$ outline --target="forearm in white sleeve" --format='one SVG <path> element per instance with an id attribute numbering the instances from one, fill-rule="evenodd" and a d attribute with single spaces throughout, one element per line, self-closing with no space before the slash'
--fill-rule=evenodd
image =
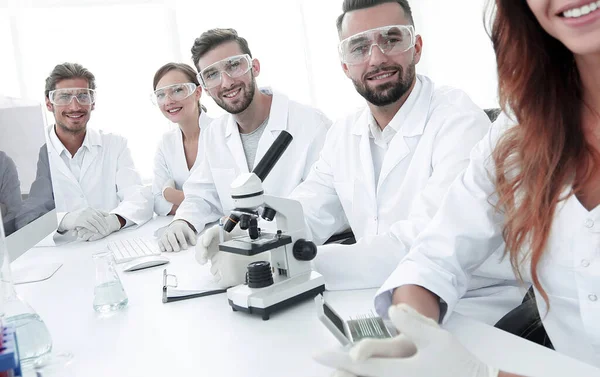
<path id="1" fill-rule="evenodd" d="M 154 161 L 154 174 L 152 187 L 152 191 L 154 203 L 154 210 L 158 215 L 163 216 L 168 215 L 173 207 L 173 203 L 168 202 L 163 195 L 163 187 L 168 180 L 172 178 L 167 165 L 165 156 L 160 144 L 156 151 Z"/>
<path id="2" fill-rule="evenodd" d="M 392 294 L 394 289 L 406 285 L 416 285 L 424 287 L 438 296 L 447 304 L 447 313 L 451 312 L 459 299 L 463 296 L 467 289 L 471 274 L 502 244 L 502 233 L 503 216 L 495 208 L 496 199 L 494 181 L 494 165 L 491 156 L 493 148 L 504 127 L 499 127 L 495 125 L 487 136 L 471 151 L 471 161 L 468 167 L 451 185 L 438 212 L 425 230 L 418 235 L 409 253 L 401 262 L 377 293 L 375 300 L 375 306 L 379 314 L 385 316 L 388 308 L 392 303 Z"/>
<path id="3" fill-rule="evenodd" d="M 200 233 L 207 224 L 214 222 L 224 215 L 220 199 L 214 183 L 209 163 L 203 155 L 200 164 L 193 171 L 188 179 L 183 186 L 183 190 L 185 198 L 178 208 L 174 220 L 184 220 L 191 224 L 196 232 Z"/>
<path id="4" fill-rule="evenodd" d="M 298 186 L 291 194 L 289 198 L 297 200 L 301 203 L 304 214 L 307 234 L 307 238 L 318 245 L 322 244 L 332 235 L 347 228 L 348 221 L 346 217 L 333 183 L 333 173 L 330 161 L 336 156 L 330 156 L 334 150 L 333 142 L 335 138 L 329 131 L 325 144 L 321 151 L 319 159 L 314 163 L 305 181 Z"/>

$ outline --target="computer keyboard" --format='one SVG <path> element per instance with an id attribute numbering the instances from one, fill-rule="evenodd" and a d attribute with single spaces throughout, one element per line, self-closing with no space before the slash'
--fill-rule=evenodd
<path id="1" fill-rule="evenodd" d="M 107 248 L 113 253 L 116 263 L 119 264 L 127 262 L 137 258 L 153 255 L 160 255 L 160 251 L 156 242 L 152 240 L 141 238 L 134 238 L 132 239 L 119 240 L 108 243 Z"/>

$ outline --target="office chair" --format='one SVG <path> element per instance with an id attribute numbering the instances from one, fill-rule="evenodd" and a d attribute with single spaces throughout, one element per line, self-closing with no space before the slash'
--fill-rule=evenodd
<path id="1" fill-rule="evenodd" d="M 552 343 L 546 332 L 541 320 L 537 307 L 535 294 L 532 287 L 530 288 L 521 304 L 501 318 L 495 325 L 495 327 L 548 348 L 554 350 Z"/>

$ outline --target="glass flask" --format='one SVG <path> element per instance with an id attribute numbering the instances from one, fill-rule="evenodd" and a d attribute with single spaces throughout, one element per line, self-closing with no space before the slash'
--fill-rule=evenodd
<path id="1" fill-rule="evenodd" d="M 93 255 L 96 271 L 96 285 L 94 291 L 94 297 L 93 306 L 96 311 L 102 313 L 107 313 L 124 308 L 128 303 L 128 298 L 122 285 L 116 269 L 113 254 L 109 251 L 104 251 Z"/>
<path id="2" fill-rule="evenodd" d="M 17 295 L 12 278 L 10 266 L 10 258 L 6 246 L 3 223 L 0 218 L 0 317 L 5 323 L 13 325 L 16 330 L 17 339 L 21 364 L 25 367 L 39 357 L 49 354 L 52 349 L 52 342 L 50 334 L 44 322 L 36 312 L 30 305 Z"/>

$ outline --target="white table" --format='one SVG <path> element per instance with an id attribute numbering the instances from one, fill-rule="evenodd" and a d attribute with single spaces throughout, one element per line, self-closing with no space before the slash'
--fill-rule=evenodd
<path id="1" fill-rule="evenodd" d="M 34 263 L 62 262 L 64 266 L 48 281 L 17 286 L 17 291 L 43 318 L 51 332 L 55 351 L 73 353 L 75 357 L 72 369 L 74 376 L 262 376 L 328 376 L 331 371 L 312 361 L 311 355 L 318 350 L 337 346 L 336 340 L 317 319 L 312 299 L 274 314 L 265 322 L 260 317 L 232 311 L 224 294 L 210 296 L 165 304 L 161 303 L 163 267 L 177 275 L 181 283 L 195 276 L 208 277 L 208 267 L 196 264 L 192 250 L 167 255 L 171 260 L 171 264 L 131 273 L 119 273 L 130 301 L 127 308 L 108 316 L 97 314 L 92 307 L 95 272 L 92 254 L 105 248 L 107 242 L 118 238 L 151 237 L 155 229 L 170 222 L 170 218 L 158 218 L 136 230 L 124 230 L 94 243 L 75 243 L 53 248 L 33 248 L 13 263 L 14 268 Z M 455 314 L 447 326 L 469 349 L 485 361 L 508 370 L 532 376 L 600 376 L 599 370 L 486 325 Z M 368 311 L 372 306 L 373 290 L 326 293 L 326 298 L 342 314 L 350 315 Z"/>

